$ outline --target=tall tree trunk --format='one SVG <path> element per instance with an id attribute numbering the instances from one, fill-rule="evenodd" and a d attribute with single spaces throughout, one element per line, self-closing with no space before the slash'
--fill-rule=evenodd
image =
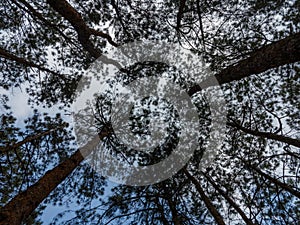
<path id="1" fill-rule="evenodd" d="M 89 142 L 84 146 L 76 151 L 72 156 L 61 163 L 51 170 L 50 170 L 39 180 L 35 184 L 31 186 L 26 190 L 15 196 L 8 204 L 1 208 L 0 217 L 0 225 L 20 225 L 24 219 L 28 217 L 48 195 L 61 183 L 65 180 L 67 176 L 71 174 L 74 169 L 83 161 L 85 156 L 90 154 L 95 147 L 99 144 L 99 140 L 101 140 L 111 132 L 104 129 L 100 134 L 96 136 Z"/>
<path id="2" fill-rule="evenodd" d="M 284 136 L 268 132 L 263 132 L 256 130 L 252 130 L 244 127 L 238 124 L 230 122 L 226 123 L 231 127 L 235 127 L 244 132 L 255 136 L 262 137 L 278 141 L 285 143 L 289 145 L 292 145 L 296 147 L 300 148 L 300 140 L 299 140 Z"/>
<path id="3" fill-rule="evenodd" d="M 176 206 L 176 203 L 170 198 L 172 197 L 167 197 L 167 201 L 171 211 L 172 215 L 172 220 L 174 224 L 175 225 L 181 225 L 181 220 L 180 220 Z"/>
<path id="4" fill-rule="evenodd" d="M 271 182 L 277 186 L 281 187 L 284 190 L 299 198 L 300 200 L 300 192 L 296 190 L 287 184 L 282 182 L 275 178 L 274 178 L 271 176 L 262 171 L 255 166 L 254 166 L 242 159 L 241 160 L 246 166 L 248 168 L 255 171 L 257 173 Z"/>
<path id="5" fill-rule="evenodd" d="M 236 80 L 240 80 L 244 78 L 254 74 L 258 74 L 273 68 L 276 68 L 283 65 L 293 63 L 300 61 L 300 32 L 278 41 L 272 43 L 261 48 L 250 54 L 248 58 L 241 60 L 233 65 L 229 66 L 221 71 L 215 75 L 215 77 L 220 85 L 222 84 L 229 83 Z M 213 85 L 210 78 L 206 80 L 199 85 L 196 85 L 189 90 L 189 95 L 193 95 L 195 93 Z"/>
<path id="6" fill-rule="evenodd" d="M 300 32 L 294 35 L 268 45 L 256 51 L 247 58 L 238 62 L 234 65 L 228 67 L 216 75 L 216 77 L 220 84 L 228 83 L 235 80 L 239 80 L 245 77 L 263 72 L 269 69 L 290 63 L 300 61 Z M 28 217 L 33 210 L 39 205 L 56 186 L 60 183 L 79 165 L 83 158 L 79 151 L 78 151 L 71 156 L 52 170 L 48 171 L 37 183 L 31 186 L 25 191 L 17 195 L 5 206 L 1 209 L 0 220 L 1 225 L 7 224 L 11 225 L 18 224 L 24 218 Z M 89 35 L 96 35 L 104 38 L 113 45 L 117 46 L 107 35 L 89 28 L 84 24 L 81 15 L 69 4 L 64 0 L 47 0 L 50 6 L 68 20 L 75 29 L 78 34 L 78 40 L 87 51 L 93 56 L 97 58 L 101 55 L 101 51 L 97 50 L 89 40 Z M 213 206 L 209 199 L 201 188 L 200 184 L 197 185 L 197 180 L 190 178 L 193 182 L 200 194 L 201 193 L 205 203 L 216 218 L 219 224 L 224 224 L 223 219 Z M 28 66 L 33 67 L 52 73 L 54 72 L 39 66 L 13 55 L 0 48 L 0 56 L 8 59 L 13 60 Z M 197 85 L 190 89 L 189 94 L 191 95 L 202 89 Z M 275 179 L 274 183 L 288 190 L 289 186 Z M 209 80 L 203 84 L 203 88 L 210 86 Z M 292 190 L 298 198 L 300 193 Z M 115 62 L 108 59 L 108 63 L 116 64 Z"/>
<path id="7" fill-rule="evenodd" d="M 212 203 L 208 197 L 205 193 L 201 186 L 201 185 L 196 178 L 189 173 L 185 167 L 183 170 L 183 171 L 186 176 L 190 179 L 195 186 L 205 204 L 211 214 L 214 218 L 217 224 L 220 225 L 225 225 L 225 223 L 222 216 L 219 213 Z"/>
<path id="8" fill-rule="evenodd" d="M 226 200 L 240 215 L 244 221 L 247 225 L 255 225 L 245 214 L 241 208 L 223 191 L 212 179 L 210 176 L 205 173 L 202 172 L 203 175 L 212 185 Z"/>
<path id="9" fill-rule="evenodd" d="M 161 216 L 161 220 L 163 224 L 164 225 L 170 225 L 168 221 L 165 216 L 165 213 L 164 208 L 160 203 L 159 201 L 159 197 L 155 197 L 154 200 L 154 201 L 157 206 Z"/>

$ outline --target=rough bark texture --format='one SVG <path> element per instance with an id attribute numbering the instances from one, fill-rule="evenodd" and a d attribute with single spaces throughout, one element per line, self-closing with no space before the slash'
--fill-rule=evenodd
<path id="1" fill-rule="evenodd" d="M 245 214 L 241 208 L 222 190 L 207 174 L 203 173 L 202 173 L 204 176 L 212 185 L 226 200 L 240 215 L 244 221 L 247 225 L 255 225 Z"/>
<path id="2" fill-rule="evenodd" d="M 246 77 L 254 74 L 258 74 L 273 68 L 276 68 L 283 65 L 292 63 L 300 61 L 300 33 L 298 33 L 288 37 L 265 46 L 254 52 L 247 58 L 240 61 L 233 65 L 229 66 L 215 75 L 220 85 L 231 82 L 236 80 L 240 80 Z M 207 80 L 200 84 L 201 85 L 196 85 L 189 90 L 189 95 L 192 95 L 197 92 L 210 86 L 214 86 L 211 79 L 207 79 Z"/>
<path id="3" fill-rule="evenodd" d="M 222 217 L 212 203 L 208 197 L 205 193 L 201 186 L 201 185 L 196 178 L 189 173 L 185 167 L 183 170 L 183 171 L 185 174 L 191 181 L 195 186 L 205 204 L 207 208 L 211 214 L 214 218 L 217 224 L 220 225 L 225 225 L 225 223 Z"/>
<path id="4" fill-rule="evenodd" d="M 0 225 L 20 225 L 24 219 L 29 217 L 30 215 L 38 206 L 58 185 L 64 181 L 67 176 L 71 174 L 74 169 L 83 161 L 85 155 L 88 155 L 97 145 L 99 141 L 108 135 L 109 131 L 105 130 L 98 136 L 96 136 L 89 142 L 83 147 L 75 152 L 71 157 L 67 159 L 51 170 L 50 170 L 38 181 L 34 185 L 30 186 L 27 190 L 17 195 L 6 205 L 0 210 Z"/>

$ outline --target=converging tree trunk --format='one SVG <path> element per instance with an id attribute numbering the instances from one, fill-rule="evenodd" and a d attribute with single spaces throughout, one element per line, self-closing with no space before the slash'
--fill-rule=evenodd
<path id="1" fill-rule="evenodd" d="M 49 193 L 69 175 L 84 158 L 80 155 L 80 151 L 78 151 L 64 162 L 60 164 L 55 168 L 47 172 L 37 183 L 30 187 L 28 189 L 26 192 L 19 194 L 7 205 L 3 209 L 1 215 L 1 225 L 7 224 L 10 220 L 5 218 L 14 218 L 15 223 L 9 223 L 10 224 L 16 224 L 23 219 L 28 217 L 33 210 L 47 197 Z M 288 55 L 297 53 L 296 56 L 282 60 L 277 61 L 277 65 L 283 65 L 286 63 L 291 63 L 299 59 L 299 54 L 300 38 L 300 34 L 298 34 L 293 36 L 274 43 L 263 48 L 255 53 L 253 57 L 256 59 L 256 57 L 260 58 L 264 57 L 264 54 L 269 48 L 272 53 L 272 56 L 276 58 L 277 56 L 282 59 L 282 55 Z M 221 83 L 231 82 L 231 81 L 243 78 L 244 77 L 252 75 L 252 70 L 248 67 L 248 73 L 243 72 L 240 78 L 237 76 L 232 76 L 229 78 L 224 79 Z M 237 68 L 240 64 L 241 68 L 248 59 L 251 66 L 255 67 L 256 66 L 250 63 L 255 59 L 250 58 L 245 60 L 241 61 L 241 64 L 237 63 L 234 67 L 229 67 L 228 71 L 232 68 L 236 68 L 232 70 L 238 72 Z M 273 68 L 275 66 L 273 62 L 268 65 L 266 61 L 262 68 L 267 69 Z M 201 88 L 196 86 L 189 91 L 190 96 L 200 90 Z M 21 202 L 26 202 L 26 201 L 35 203 L 33 204 L 18 204 Z M 7 209 L 11 209 L 14 208 L 14 210 L 9 213 Z M 62 173 L 56 173 L 58 171 L 65 171 Z M 49 188 L 44 189 L 43 186 L 47 186 Z M 293 45 L 295 47 L 294 49 L 289 45 Z M 284 51 L 276 51 L 279 49 Z M 261 68 L 260 72 L 264 72 Z M 225 74 L 227 73 L 221 72 L 221 74 Z M 102 134 L 103 138 L 106 134 Z M 287 45 L 283 47 L 280 45 Z M 299 44 L 296 47 L 296 43 Z M 224 75 L 218 77 L 222 77 L 226 75 Z M 27 196 L 29 200 L 26 200 Z M 7 215 L 11 213 L 13 215 Z M 51 179 L 56 177 L 56 179 Z M 17 214 L 14 212 L 19 212 Z M 15 216 L 18 214 L 20 216 Z M 60 176 L 56 175 L 60 174 Z M 277 46 L 279 45 L 282 47 Z"/>
<path id="2" fill-rule="evenodd" d="M 96 136 L 84 146 L 76 151 L 74 154 L 51 170 L 50 170 L 40 179 L 33 185 L 28 188 L 24 191 L 14 197 L 8 204 L 1 208 L 0 217 L 0 225 L 20 225 L 24 219 L 28 218 L 30 215 L 47 196 L 61 183 L 65 180 L 80 163 L 84 160 L 84 156 L 90 154 L 91 151 L 99 144 L 99 140 L 101 140 L 109 134 L 110 131 L 104 130 L 97 136 Z"/>
<path id="3" fill-rule="evenodd" d="M 131 18 L 131 3 L 124 8 L 118 8 L 119 1 L 112 1 L 112 5 L 102 9 L 102 5 L 97 9 L 98 15 L 95 17 L 103 17 L 96 22 L 92 20 L 87 23 L 86 19 L 95 15 L 83 15 L 65 0 L 48 0 L 44 3 L 36 4 L 33 8 L 33 2 L 22 0 L 13 0 L 13 6 L 9 12 L 23 11 L 18 15 L 13 15 L 14 19 L 10 21 L 11 14 L 5 13 L 10 3 L 1 7 L 1 13 L 7 14 L 6 21 L 0 23 L 0 27 L 4 30 L 2 39 L 10 39 L 11 35 L 20 34 L 21 38 L 8 44 L 2 43 L 4 47 L 0 47 L 0 57 L 5 59 L 2 68 L 6 68 L 7 59 L 23 66 L 20 71 L 25 71 L 30 68 L 43 73 L 52 74 L 60 83 L 61 75 L 57 72 L 40 64 L 40 57 L 45 57 L 52 48 L 57 51 L 70 43 L 81 50 L 86 51 L 91 58 L 99 58 L 102 54 L 106 44 L 116 47 L 120 46 L 112 37 L 116 38 L 121 43 L 126 43 L 131 40 L 147 37 L 140 33 L 147 33 L 148 27 L 143 25 L 143 32 L 138 29 L 139 24 L 144 17 Z M 0 210 L 0 225 L 20 225 L 47 197 L 51 192 L 69 176 L 92 151 L 99 142 L 113 132 L 107 128 L 76 152 L 52 169 L 48 171 L 34 184 L 30 186 L 24 191 L 16 195 Z M 243 59 L 217 72 L 215 76 L 220 85 L 240 80 L 254 74 L 259 74 L 271 69 L 300 61 L 300 32 L 264 46 L 250 53 Z M 58 62 L 57 69 L 65 65 L 69 68 L 73 67 L 80 70 L 91 61 L 88 57 L 83 59 L 78 56 L 71 59 L 67 58 L 73 54 L 73 46 L 61 50 L 57 56 L 53 56 L 55 63 Z M 213 204 L 211 200 L 206 194 L 197 178 L 189 173 L 188 169 L 183 169 L 184 173 L 194 185 L 204 203 L 218 225 L 225 225 L 224 219 Z M 158 208 L 149 208 L 149 210 L 159 211 L 164 225 L 171 223 L 177 225 L 181 224 L 180 217 L 175 204 L 172 199 L 168 199 L 166 205 L 161 205 L 160 201 L 156 201 Z M 272 133 L 254 130 L 232 123 L 227 124 L 247 133 L 256 136 L 274 140 L 296 147 L 300 147 L 300 140 Z M 273 177 L 247 162 L 241 159 L 245 164 L 246 168 L 300 199 L 300 192 L 291 186 Z M 175 32 L 185 29 L 189 31 L 187 20 L 189 10 L 193 13 L 190 1 L 180 0 L 178 13 L 174 19 Z M 224 192 L 207 174 L 203 174 L 208 181 L 239 214 L 247 225 L 255 225 L 237 203 Z M 5 153 L 14 148 L 18 148 L 26 143 L 49 134 L 59 128 L 55 128 L 28 137 L 16 143 L 0 147 L 0 152 Z M 92 28 L 96 24 L 117 24 L 115 17 L 119 18 L 122 26 L 127 34 L 132 33 L 130 38 L 120 32 L 110 36 L 111 28 L 102 31 Z M 40 22 L 49 28 L 55 29 L 55 34 L 48 35 L 48 30 L 38 37 L 37 45 L 31 32 L 40 29 Z M 203 89 L 212 86 L 211 79 L 206 79 L 202 84 L 193 86 L 188 92 L 190 96 Z M 11 79 L 13 85 L 19 77 L 21 81 L 23 76 L 18 76 L 19 70 L 8 71 L 3 81 Z M 205 44 L 200 9 L 201 0 L 197 2 L 203 45 Z M 172 216 L 172 220 L 162 214 L 168 202 Z M 112 64 L 120 68 L 119 64 L 112 59 L 102 57 L 105 63 Z M 131 21 L 137 28 L 133 28 L 122 22 L 122 18 L 128 17 L 128 25 Z M 30 25 L 33 17 L 40 21 L 34 26 Z M 124 216 L 148 210 L 147 209 L 137 210 Z M 116 15 L 109 14 L 110 7 L 116 11 Z M 40 10 L 46 4 L 50 5 L 46 10 Z M 126 11 L 128 6 L 128 14 L 121 15 L 122 10 Z M 108 222 L 125 215 L 118 215 Z M 59 29 L 54 25 L 59 22 Z M 45 86 L 50 84 L 45 79 Z M 40 51 L 44 46 L 46 51 Z M 147 15 L 152 13 L 145 11 Z M 40 77 L 40 83 L 44 82 Z M 98 8 L 92 4 L 91 7 Z M 74 34 L 76 38 L 70 37 Z M 5 22 L 10 22 L 6 26 Z M 18 33 L 18 29 L 23 31 Z M 65 41 L 60 41 L 61 37 Z M 24 45 L 19 43 L 24 41 Z M 237 49 L 242 49 L 242 45 Z M 56 39 L 52 42 L 51 38 Z M 67 39 L 68 44 L 64 43 Z M 232 45 L 231 41 L 228 46 Z"/>
<path id="4" fill-rule="evenodd" d="M 253 171 L 254 171 L 260 175 L 261 176 L 265 178 L 275 185 L 279 187 L 293 195 L 297 197 L 298 198 L 300 198 L 300 192 L 296 190 L 287 184 L 282 182 L 275 178 L 274 178 L 266 173 L 262 171 L 258 168 L 249 163 L 244 160 L 241 159 L 246 166 L 248 168 Z"/>
<path id="5" fill-rule="evenodd" d="M 230 122 L 226 123 L 231 127 L 235 127 L 240 130 L 246 133 L 259 137 L 261 137 L 274 140 L 294 146 L 300 148 L 300 140 L 273 133 L 267 132 L 263 132 L 256 130 L 252 130 L 244 127 L 238 124 Z"/>
<path id="6" fill-rule="evenodd" d="M 274 68 L 288 64 L 294 63 L 300 61 L 300 33 L 298 33 L 293 35 L 272 43 L 261 48 L 250 54 L 248 58 L 241 60 L 233 65 L 229 66 L 221 71 L 215 75 L 215 77 L 220 85 L 234 81 L 239 80 L 254 74 L 258 74 L 268 70 Z M 208 78 L 207 80 L 203 81 L 200 85 L 196 85 L 189 90 L 189 95 L 192 95 L 199 91 L 208 87 L 212 86 L 211 79 Z"/>
<path id="7" fill-rule="evenodd" d="M 201 186 L 201 185 L 196 178 L 189 173 L 185 167 L 183 170 L 184 174 L 188 177 L 195 186 L 197 191 L 199 192 L 201 198 L 205 204 L 207 208 L 211 214 L 214 218 L 217 224 L 220 225 L 225 225 L 224 219 L 223 218 L 214 206 L 211 201 L 205 193 Z"/>
<path id="8" fill-rule="evenodd" d="M 239 207 L 237 203 L 233 202 L 235 201 L 229 197 L 217 184 L 213 181 L 211 177 L 205 173 L 202 172 L 203 175 L 212 185 L 226 200 L 240 215 L 244 221 L 247 225 L 255 225 L 246 215 L 243 210 Z"/>

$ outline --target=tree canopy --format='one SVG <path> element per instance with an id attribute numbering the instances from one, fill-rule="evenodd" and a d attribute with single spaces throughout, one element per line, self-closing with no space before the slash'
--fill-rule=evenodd
<path id="1" fill-rule="evenodd" d="M 1 0 L 0 5 L 1 18 L 0 23 L 0 100 L 1 104 L 0 129 L 0 225 L 39 224 L 160 224 L 164 225 L 233 224 L 261 225 L 276 224 L 300 224 L 300 102 L 300 0 L 283 1 L 251 0 L 247 1 L 193 0 L 160 1 L 114 0 Z M 168 123 L 167 128 L 160 130 L 163 141 L 149 152 L 136 151 L 122 142 L 113 126 L 112 110 L 117 84 L 121 82 L 127 85 L 139 79 L 152 77 L 157 78 L 167 76 L 186 93 L 196 108 L 199 121 L 189 128 L 200 133 L 193 139 L 198 145 L 189 161 L 175 174 L 160 182 L 141 186 L 131 186 L 115 183 L 102 174 L 94 168 L 88 160 L 97 160 L 98 154 L 109 154 L 120 163 L 148 166 L 164 160 L 174 152 L 180 141 L 179 137 L 183 129 L 180 123 L 180 110 L 165 99 L 148 96 L 136 103 L 130 111 L 129 126 L 134 135 L 141 138 L 149 136 L 152 118 Z M 109 55 L 111 49 L 119 49 L 131 43 L 147 42 L 175 44 L 196 57 L 200 64 L 204 61 L 212 75 L 196 83 L 197 77 L 185 73 L 175 66 L 156 61 L 140 62 L 121 68 L 115 58 Z M 73 105 L 79 95 L 91 86 L 88 80 L 84 80 L 86 74 L 100 57 L 103 64 L 118 67 L 115 79 L 107 79 L 106 91 L 94 97 L 92 103 L 95 110 L 92 114 L 82 114 L 80 118 L 75 116 Z M 204 168 L 199 166 L 207 150 L 212 124 L 212 111 L 205 90 L 214 91 L 215 86 L 219 87 L 225 101 L 224 116 L 224 138 L 209 165 Z M 24 105 L 30 106 L 32 112 L 19 119 L 15 110 L 17 102 L 13 95 L 16 91 L 24 94 Z M 93 122 L 96 136 L 89 135 L 90 118 Z M 50 207 L 57 214 L 48 219 L 47 211 Z M 113 169 L 118 170 L 117 165 L 110 165 Z M 173 98 L 181 96 L 178 91 Z M 78 128 L 83 135 L 78 137 Z M 165 171 L 158 171 L 153 177 Z M 100 67 L 99 71 L 108 72 Z M 166 82 L 167 87 L 174 85 Z"/>

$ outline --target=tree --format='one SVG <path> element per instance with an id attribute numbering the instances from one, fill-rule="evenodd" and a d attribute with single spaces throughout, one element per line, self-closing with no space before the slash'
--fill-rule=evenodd
<path id="1" fill-rule="evenodd" d="M 52 118 L 36 113 L 25 128 L 16 128 L 13 115 L 3 113 L 1 131 L 1 175 L 4 188 L 1 193 L 6 193 L 7 197 L 3 197 L 0 218 L 0 224 L 22 224 L 49 195 L 48 201 L 59 202 L 59 196 L 69 195 L 85 202 L 74 218 L 65 223 L 99 222 L 103 224 L 122 223 L 127 220 L 139 224 L 199 224 L 208 223 L 225 224 L 232 221 L 249 224 L 268 224 L 272 223 L 295 224 L 299 221 L 299 184 L 299 108 L 299 66 L 300 56 L 299 1 L 263 1 L 231 2 L 194 0 L 188 1 L 142 2 L 129 0 L 119 1 L 83 1 L 49 0 L 40 2 L 28 0 L 2 1 L 0 8 L 3 15 L 0 52 L 2 73 L 1 88 L 9 90 L 27 85 L 31 105 L 49 107 L 55 104 L 62 104 L 66 112 L 74 99 L 74 93 L 82 74 L 82 69 L 86 69 L 92 61 L 101 56 L 107 46 L 117 47 L 130 41 L 148 39 L 176 42 L 193 52 L 202 56 L 209 64 L 224 92 L 228 109 L 227 135 L 224 144 L 215 161 L 207 171 L 197 171 L 205 145 L 205 138 L 199 138 L 200 147 L 186 168 L 164 182 L 140 188 L 120 186 L 114 189 L 111 197 L 107 201 L 101 198 L 104 182 L 92 172 L 88 172 L 83 182 L 76 184 L 81 170 L 90 171 L 84 169 L 82 150 L 88 155 L 99 142 L 99 137 L 106 149 L 129 160 L 135 158 L 117 140 L 107 118 L 100 113 L 99 135 L 81 149 L 75 149 L 71 142 L 71 128 L 65 127 L 66 122 L 59 116 Z M 173 71 L 165 66 L 148 62 L 121 70 L 124 79 L 132 80 L 139 76 L 147 76 L 146 71 Z M 155 156 L 144 155 L 139 163 L 154 162 L 161 159 L 176 146 L 176 134 L 170 142 L 156 149 Z M 212 85 L 209 78 L 201 84 L 189 84 L 188 92 L 195 102 L 201 102 L 200 91 Z M 139 128 L 136 133 L 144 134 L 147 114 L 131 118 Z M 199 109 L 206 107 L 198 103 L 199 113 L 204 119 L 204 124 L 209 124 L 210 118 Z M 101 112 L 110 104 L 104 101 L 97 106 Z M 100 201 L 99 206 L 86 208 L 93 200 Z M 113 59 L 104 58 L 104 63 L 117 65 Z M 74 187 L 73 194 L 65 189 L 68 185 Z M 43 152 L 53 158 L 44 161 Z M 94 190 L 93 185 L 100 187 L 98 192 Z M 105 211 L 100 210 L 100 206 L 109 208 Z"/>

